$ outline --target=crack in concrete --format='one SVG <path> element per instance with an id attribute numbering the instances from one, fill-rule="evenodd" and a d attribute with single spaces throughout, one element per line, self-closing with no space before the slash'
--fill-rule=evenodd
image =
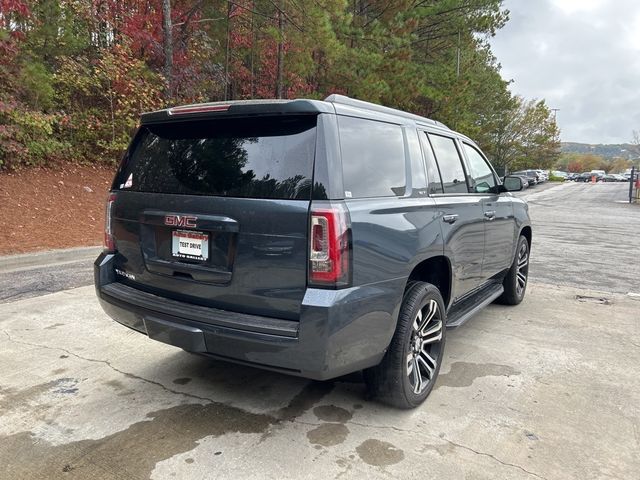
<path id="1" fill-rule="evenodd" d="M 156 386 L 170 393 L 210 403 L 217 403 L 216 401 L 210 398 L 192 394 L 172 389 L 159 382 L 142 377 L 119 369 L 112 365 L 110 361 L 92 358 L 83 356 L 61 347 L 55 347 L 23 341 L 14 339 L 5 329 L 3 332 L 7 337 L 10 342 L 38 348 L 64 352 L 69 355 L 82 360 L 94 363 L 100 363 L 105 365 L 114 371 L 124 376 L 148 383 Z"/>
<path id="2" fill-rule="evenodd" d="M 444 437 L 438 437 L 453 446 L 459 448 L 469 451 L 477 455 L 488 457 L 502 465 L 518 469 L 527 474 L 533 476 L 542 480 L 547 480 L 546 478 L 540 475 L 530 471 L 519 465 L 507 462 L 504 461 L 489 453 L 479 451 L 465 445 L 459 444 L 448 439 Z"/>
<path id="3" fill-rule="evenodd" d="M 395 426 L 377 425 L 369 425 L 357 422 L 349 421 L 345 424 L 359 426 L 364 428 L 381 429 L 387 429 L 396 431 L 402 433 L 423 436 L 444 441 L 455 447 L 460 448 L 478 455 L 488 457 L 504 466 L 515 468 L 520 470 L 527 474 L 543 480 L 547 480 L 545 477 L 530 471 L 519 465 L 503 461 L 492 454 L 479 451 L 465 445 L 460 444 L 446 438 L 419 431 L 408 429 L 403 429 Z M 314 424 L 308 423 L 310 425 Z"/>
<path id="4" fill-rule="evenodd" d="M 2 330 L 10 342 L 37 348 L 64 352 L 69 355 L 84 361 L 103 364 L 121 375 L 151 384 L 160 388 L 170 393 L 210 403 L 218 403 L 210 398 L 192 394 L 172 389 L 159 382 L 152 380 L 121 370 L 114 366 L 107 360 L 97 359 L 83 356 L 61 347 L 56 347 L 18 340 L 13 338 L 6 330 Z M 530 471 L 519 465 L 503 461 L 492 454 L 479 451 L 465 445 L 460 444 L 446 438 L 429 434 L 419 431 L 408 429 L 403 429 L 395 426 L 381 425 L 370 425 L 358 422 L 351 421 L 347 421 L 345 425 L 352 425 L 370 429 L 387 429 L 399 432 L 430 437 L 436 439 L 443 440 L 453 446 L 491 459 L 504 466 L 518 469 L 527 474 L 543 480 L 548 480 L 542 476 Z M 294 416 L 291 418 L 281 418 L 277 423 L 289 421 L 290 422 L 308 426 L 319 426 L 323 423 L 306 422 L 299 420 Z"/>

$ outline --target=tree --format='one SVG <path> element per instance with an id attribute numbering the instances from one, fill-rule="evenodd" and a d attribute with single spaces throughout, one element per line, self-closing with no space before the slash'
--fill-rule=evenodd
<path id="1" fill-rule="evenodd" d="M 495 127 L 492 142 L 493 148 L 487 149 L 494 154 L 493 159 L 495 165 L 506 169 L 515 170 L 527 168 L 551 168 L 556 162 L 560 154 L 559 130 L 551 113 L 544 101 L 531 100 L 527 101 L 520 97 L 516 97 L 506 102 Z"/>
<path id="2" fill-rule="evenodd" d="M 164 73 L 166 86 L 165 87 L 166 91 L 165 92 L 167 98 L 171 98 L 173 81 L 173 38 L 172 31 L 171 8 L 170 0 L 162 0 L 163 22 L 163 36 L 164 58 Z"/>

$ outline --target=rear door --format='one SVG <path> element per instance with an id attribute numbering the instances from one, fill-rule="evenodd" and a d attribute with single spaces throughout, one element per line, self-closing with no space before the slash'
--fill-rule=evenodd
<path id="1" fill-rule="evenodd" d="M 457 143 L 453 137 L 425 132 L 422 136 L 426 158 L 429 187 L 429 192 L 437 204 L 441 222 L 446 255 L 451 261 L 453 274 L 452 297 L 454 301 L 482 284 L 482 264 L 484 249 L 483 199 L 469 194 L 464 168 Z"/>
<path id="2" fill-rule="evenodd" d="M 306 286 L 308 220 L 316 139 L 316 115 L 279 115 L 281 116 L 230 118 L 150 124 L 141 127 L 114 182 L 113 188 L 117 196 L 113 213 L 113 226 L 117 249 L 116 272 L 118 280 L 145 291 L 187 302 L 241 312 L 297 320 Z"/>

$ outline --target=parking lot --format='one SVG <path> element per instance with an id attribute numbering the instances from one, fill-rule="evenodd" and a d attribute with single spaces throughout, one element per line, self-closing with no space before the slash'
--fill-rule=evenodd
<path id="1" fill-rule="evenodd" d="M 204 359 L 150 340 L 109 320 L 96 303 L 88 260 L 93 251 L 60 257 L 55 265 L 42 267 L 29 259 L 0 263 L 0 478 L 89 478 L 96 479 L 327 478 L 564 479 L 637 478 L 640 462 L 640 385 L 637 378 L 640 361 L 640 205 L 625 204 L 628 184 L 543 184 L 518 194 L 528 199 L 534 227 L 530 286 L 524 302 L 516 308 L 492 305 L 462 327 L 448 332 L 444 363 L 436 387 L 424 405 L 413 411 L 397 411 L 367 400 L 359 374 L 322 383 Z"/>

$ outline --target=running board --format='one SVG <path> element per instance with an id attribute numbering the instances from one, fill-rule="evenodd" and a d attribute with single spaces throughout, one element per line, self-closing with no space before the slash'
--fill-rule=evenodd
<path id="1" fill-rule="evenodd" d="M 446 324 L 447 328 L 452 328 L 459 327 L 485 307 L 491 303 L 505 291 L 502 285 L 497 283 L 484 288 L 479 292 L 468 299 L 463 301 L 460 305 L 455 306 L 448 319 Z"/>

